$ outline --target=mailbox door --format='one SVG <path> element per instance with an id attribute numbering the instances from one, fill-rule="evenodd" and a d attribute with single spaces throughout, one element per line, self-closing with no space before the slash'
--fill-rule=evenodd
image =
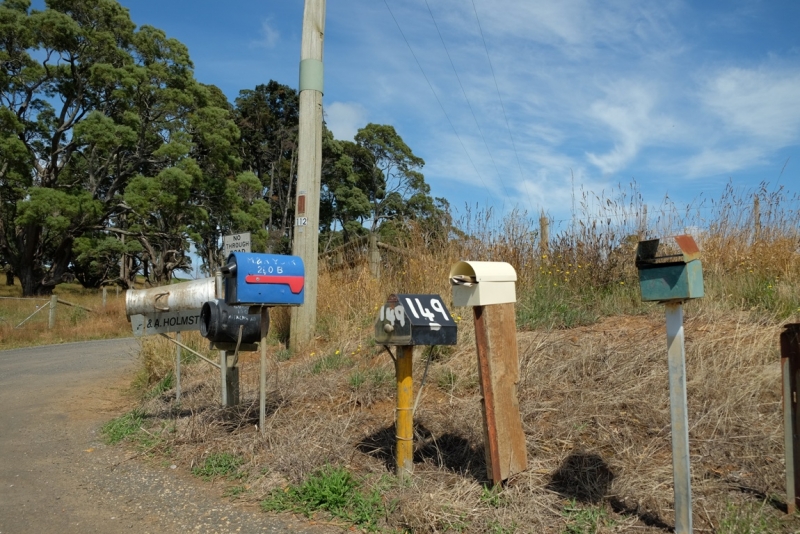
<path id="1" fill-rule="evenodd" d="M 231 304 L 240 304 L 276 306 L 280 305 L 293 306 L 303 305 L 304 299 L 304 265 L 302 259 L 296 256 L 248 253 L 232 253 L 229 262 L 235 265 L 234 277 L 226 279 L 226 303 Z"/>
<path id="2" fill-rule="evenodd" d="M 398 294 L 391 295 L 380 311 L 378 320 L 376 324 L 376 342 L 383 344 L 400 345 L 454 345 L 457 341 L 457 327 L 439 295 L 431 294 Z"/>

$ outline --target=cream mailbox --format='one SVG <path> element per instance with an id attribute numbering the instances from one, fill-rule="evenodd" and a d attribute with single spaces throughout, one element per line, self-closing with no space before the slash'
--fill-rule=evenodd
<path id="1" fill-rule="evenodd" d="M 481 306 L 516 302 L 515 284 L 517 277 L 515 269 L 507 262 L 461 261 L 451 267 L 450 275 L 453 302 L 453 306 Z"/>

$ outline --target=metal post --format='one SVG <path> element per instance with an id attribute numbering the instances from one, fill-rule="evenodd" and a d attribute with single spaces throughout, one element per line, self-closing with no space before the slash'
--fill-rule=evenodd
<path id="1" fill-rule="evenodd" d="M 55 327 L 57 299 L 58 301 L 57 295 L 52 295 L 50 302 L 49 315 L 49 319 L 48 328 L 51 329 Z"/>
<path id="2" fill-rule="evenodd" d="M 230 400 L 228 395 L 228 391 L 227 382 L 228 382 L 227 373 L 228 366 L 227 365 L 227 352 L 224 350 L 219 350 L 219 358 L 221 386 L 221 404 L 224 406 L 230 406 Z"/>
<path id="3" fill-rule="evenodd" d="M 180 402 L 181 392 L 181 368 L 182 348 L 180 344 L 176 344 L 176 365 L 175 367 L 176 371 L 175 375 L 176 381 L 176 402 Z M 179 330 L 176 334 L 176 341 L 181 344 L 182 341 L 181 336 L 181 332 Z"/>
<path id="4" fill-rule="evenodd" d="M 261 329 L 260 352 L 260 396 L 259 429 L 263 435 L 265 431 L 266 392 L 266 360 L 268 324 L 268 308 L 261 306 Z"/>
<path id="5" fill-rule="evenodd" d="M 692 534 L 692 513 L 689 446 L 685 356 L 682 301 L 665 303 L 668 353 L 670 405 L 671 418 L 675 516 L 675 534 Z"/>
<path id="6" fill-rule="evenodd" d="M 413 387 L 412 370 L 413 346 L 398 346 L 395 365 L 396 369 L 397 393 L 396 438 L 396 473 L 398 477 L 409 477 L 413 471 Z"/>
<path id="7" fill-rule="evenodd" d="M 783 385 L 782 389 L 783 397 L 785 452 L 785 464 L 787 513 L 793 515 L 800 505 L 800 474 L 798 470 L 800 466 L 800 413 L 798 413 L 797 396 L 800 374 L 800 324 L 785 324 L 785 330 L 780 334 L 781 361 Z"/>

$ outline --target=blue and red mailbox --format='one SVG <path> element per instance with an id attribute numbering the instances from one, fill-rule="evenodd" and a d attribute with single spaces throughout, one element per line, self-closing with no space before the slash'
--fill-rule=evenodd
<path id="1" fill-rule="evenodd" d="M 256 253 L 233 252 L 229 255 L 227 265 L 222 268 L 222 273 L 225 279 L 225 302 L 230 305 L 295 306 L 303 305 L 304 299 L 305 273 L 302 259 L 296 256 Z"/>

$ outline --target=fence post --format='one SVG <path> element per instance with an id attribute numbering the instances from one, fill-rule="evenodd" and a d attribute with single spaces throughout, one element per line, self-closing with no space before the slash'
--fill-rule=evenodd
<path id="1" fill-rule="evenodd" d="M 791 515 L 795 513 L 800 502 L 800 426 L 798 419 L 797 391 L 800 380 L 800 324 L 796 323 L 786 324 L 780 336 L 782 379 L 783 385 L 782 389 L 784 420 L 785 471 L 787 512 Z"/>
<path id="2" fill-rule="evenodd" d="M 371 273 L 376 279 L 380 279 L 380 263 L 381 259 L 377 244 L 377 237 L 374 233 L 369 235 L 369 264 Z"/>
<path id="3" fill-rule="evenodd" d="M 540 254 L 547 254 L 549 247 L 549 220 L 542 209 L 539 220 L 540 230 Z"/>
<path id="4" fill-rule="evenodd" d="M 50 300 L 49 317 L 49 321 L 48 328 L 51 329 L 55 327 L 57 299 L 58 301 L 57 295 L 52 295 Z"/>
<path id="5" fill-rule="evenodd" d="M 759 241 L 761 237 L 761 228 L 760 205 L 760 200 L 757 194 L 754 197 L 753 207 L 754 241 Z"/>
<path id="6" fill-rule="evenodd" d="M 106 308 L 107 298 L 107 288 L 108 287 L 104 286 L 102 288 L 102 306 L 104 310 Z"/>

